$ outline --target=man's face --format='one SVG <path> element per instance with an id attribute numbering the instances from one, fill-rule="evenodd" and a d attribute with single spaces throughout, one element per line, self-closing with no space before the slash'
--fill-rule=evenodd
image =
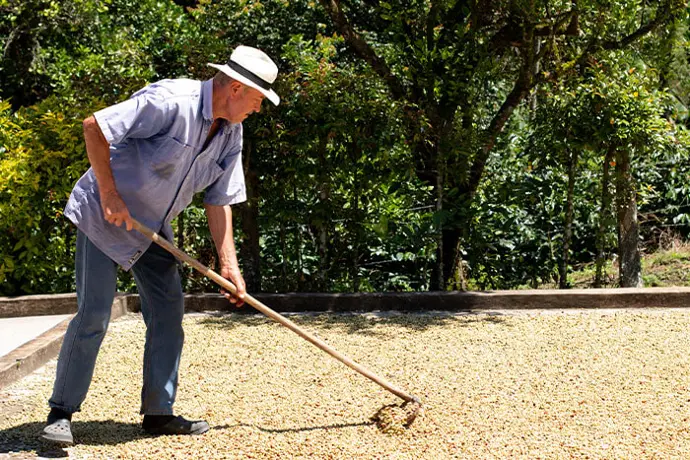
<path id="1" fill-rule="evenodd" d="M 245 120 L 248 116 L 255 112 L 260 112 L 261 106 L 264 96 L 261 92 L 251 87 L 247 86 L 236 81 L 228 85 L 225 99 L 224 100 L 225 107 L 223 107 L 225 114 L 224 118 L 228 119 L 230 123 L 240 123 Z"/>

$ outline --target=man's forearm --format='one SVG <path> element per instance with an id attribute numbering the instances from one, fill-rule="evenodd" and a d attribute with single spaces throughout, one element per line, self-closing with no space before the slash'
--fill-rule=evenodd
<path id="1" fill-rule="evenodd" d="M 109 144 L 93 116 L 92 116 L 83 121 L 84 134 L 88 158 L 94 172 L 98 184 L 102 210 L 104 219 L 113 225 L 120 226 L 124 223 L 128 231 L 132 229 L 133 223 L 129 210 L 116 189 L 115 183 L 110 164 L 110 153 Z"/>
<path id="2" fill-rule="evenodd" d="M 232 221 L 232 211 L 230 206 L 217 206 L 205 204 L 204 205 L 209 225 L 209 228 L 218 252 L 220 265 L 222 267 L 238 267 L 238 263 L 236 253 L 234 241 Z"/>
<path id="3" fill-rule="evenodd" d="M 87 155 L 96 177 L 101 195 L 116 192 L 115 184 L 110 163 L 110 155 L 109 144 L 93 116 L 92 116 L 83 121 L 83 126 Z"/>

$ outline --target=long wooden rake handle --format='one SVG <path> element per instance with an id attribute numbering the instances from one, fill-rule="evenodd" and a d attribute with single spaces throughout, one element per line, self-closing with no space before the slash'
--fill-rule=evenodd
<path id="1" fill-rule="evenodd" d="M 368 369 L 349 358 L 318 338 L 300 328 L 296 324 L 273 310 L 247 293 L 244 301 L 267 316 L 283 325 L 346 365 L 407 402 L 421 403 L 417 397 L 410 395 L 398 388 Z M 232 283 L 181 250 L 149 228 L 132 218 L 134 228 L 141 233 L 174 255 L 178 259 L 187 263 L 204 275 L 231 293 L 236 294 L 236 287 Z"/>

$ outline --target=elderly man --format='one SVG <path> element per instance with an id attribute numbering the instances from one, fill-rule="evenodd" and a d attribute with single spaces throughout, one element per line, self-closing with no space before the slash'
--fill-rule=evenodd
<path id="1" fill-rule="evenodd" d="M 71 415 L 79 410 L 89 388 L 98 352 L 107 328 L 116 288 L 117 267 L 132 271 L 140 294 L 142 313 L 147 329 L 144 355 L 141 409 L 144 430 L 151 434 L 200 434 L 210 429 L 205 421 L 189 421 L 173 414 L 178 378 L 178 370 L 183 341 L 183 297 L 176 259 L 131 228 L 133 218 L 171 238 L 171 220 L 190 204 L 195 193 L 205 190 L 204 203 L 210 229 L 219 257 L 221 274 L 238 287 L 237 298 L 223 294 L 239 306 L 243 303 L 245 284 L 239 269 L 233 239 L 231 205 L 245 201 L 246 197 L 241 157 L 242 145 L 242 121 L 259 110 L 264 97 L 277 105 L 280 99 L 270 87 L 277 75 L 277 67 L 267 55 L 254 48 L 239 45 L 225 65 L 209 64 L 219 70 L 213 79 L 204 82 L 185 79 L 159 81 L 142 89 L 126 101 L 97 112 L 83 122 L 86 148 L 91 167 L 75 186 L 64 213 L 78 228 L 76 255 L 76 279 L 78 312 L 70 323 L 60 352 L 53 394 L 49 401 L 51 411 L 41 437 L 59 443 L 72 444 Z"/>

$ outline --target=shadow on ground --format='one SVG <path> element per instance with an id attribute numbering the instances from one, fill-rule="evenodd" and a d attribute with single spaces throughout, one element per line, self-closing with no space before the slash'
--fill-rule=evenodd
<path id="1" fill-rule="evenodd" d="M 40 457 L 51 458 L 60 458 L 68 456 L 67 451 L 52 443 L 42 440 L 39 436 L 46 423 L 40 422 L 30 422 L 6 429 L 0 431 L 0 454 L 7 453 L 34 453 Z M 72 429 L 76 443 L 87 445 L 114 445 L 138 439 L 149 437 L 142 429 L 140 423 L 124 423 L 111 420 L 100 421 L 72 422 Z"/>
<path id="2" fill-rule="evenodd" d="M 58 445 L 42 440 L 39 436 L 45 424 L 41 422 L 30 422 L 0 431 L 0 454 L 23 454 L 34 455 L 44 458 L 65 458 L 70 457 L 68 451 Z M 139 439 L 151 437 L 143 432 L 140 424 L 126 423 L 108 420 L 104 421 L 73 422 L 72 427 L 75 438 L 75 443 L 83 445 L 115 445 Z M 355 422 L 349 423 L 320 426 L 289 428 L 266 428 L 253 424 L 243 424 L 212 426 L 212 430 L 220 430 L 239 427 L 246 427 L 269 433 L 290 433 L 337 429 L 373 425 L 373 422 Z"/>
<path id="3" fill-rule="evenodd" d="M 513 325 L 504 314 L 496 313 L 491 314 L 470 312 L 459 314 L 453 314 L 444 312 L 430 313 L 397 313 L 384 312 L 369 314 L 347 313 L 305 313 L 293 315 L 289 315 L 288 319 L 307 330 L 312 327 L 323 329 L 340 330 L 346 333 L 376 336 L 388 335 L 386 325 L 396 329 L 405 328 L 414 331 L 422 331 L 451 324 L 468 327 L 481 322 L 509 327 Z M 229 314 L 219 314 L 201 319 L 200 324 L 210 327 L 229 330 L 239 326 L 255 327 L 274 323 L 273 320 L 260 314 L 252 315 L 233 313 Z M 396 333 L 392 328 L 389 333 Z"/>
<path id="4" fill-rule="evenodd" d="M 240 423 L 231 425 L 224 425 L 212 427 L 213 430 L 221 430 L 242 427 L 252 428 L 267 433 L 295 433 L 325 430 L 339 429 L 375 425 L 375 422 L 370 421 L 368 422 L 359 422 L 335 424 L 329 425 L 305 427 L 293 428 L 266 428 L 253 424 Z"/>

